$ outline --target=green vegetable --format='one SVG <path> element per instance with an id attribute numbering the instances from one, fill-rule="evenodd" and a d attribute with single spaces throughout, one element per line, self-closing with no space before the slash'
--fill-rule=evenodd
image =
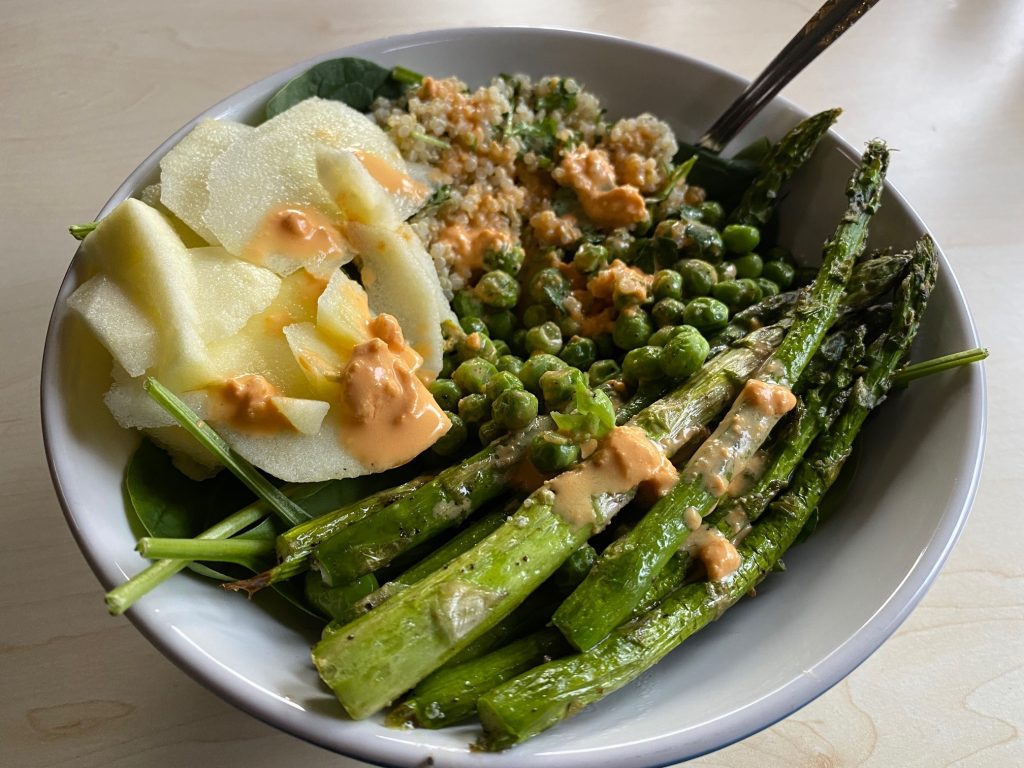
<path id="1" fill-rule="evenodd" d="M 573 646 L 583 650 L 591 648 L 629 616 L 649 588 L 653 579 L 690 533 L 682 512 L 691 508 L 702 517 L 714 509 L 737 467 L 742 467 L 758 449 L 782 413 L 761 414 L 756 403 L 741 396 L 710 437 L 688 462 L 679 482 L 647 512 L 632 530 L 609 546 L 581 586 L 560 607 L 552 620 Z M 812 292 L 771 361 L 760 369 L 755 377 L 766 383 L 792 388 L 837 316 L 839 303 L 854 264 L 866 244 L 868 223 L 879 206 L 889 154 L 883 143 L 871 141 L 848 187 L 848 210 L 824 250 L 823 263 Z M 731 459 L 706 477 L 705 466 L 718 466 L 718 451 L 728 451 Z M 733 425 L 748 425 L 758 423 L 756 432 L 747 426 L 735 431 Z"/>
<path id="2" fill-rule="evenodd" d="M 652 295 L 656 300 L 668 298 L 675 299 L 681 299 L 683 295 L 683 278 L 681 274 L 675 270 L 665 269 L 657 272 L 654 276 L 652 284 Z"/>
<path id="3" fill-rule="evenodd" d="M 701 221 L 711 226 L 719 229 L 725 218 L 725 211 L 720 202 L 709 200 L 700 204 L 699 208 Z"/>
<path id="4" fill-rule="evenodd" d="M 687 304 L 684 313 L 684 319 L 687 324 L 693 326 L 703 333 L 708 333 L 722 329 L 727 325 L 729 317 L 729 310 L 727 306 L 717 299 L 706 297 L 698 297 Z"/>
<path id="5" fill-rule="evenodd" d="M 431 445 L 431 450 L 443 457 L 451 457 L 456 455 L 460 452 L 468 437 L 468 429 L 464 420 L 451 409 L 446 408 L 445 413 L 451 424 L 449 430 Z"/>
<path id="6" fill-rule="evenodd" d="M 623 350 L 629 350 L 644 345 L 654 330 L 648 315 L 642 308 L 633 306 L 622 311 L 616 319 L 614 324 L 613 337 L 616 346 Z"/>
<path id="7" fill-rule="evenodd" d="M 538 383 L 546 405 L 549 410 L 555 410 L 559 409 L 573 398 L 577 390 L 577 386 L 583 382 L 584 374 L 576 368 L 567 367 L 559 369 L 548 371 L 541 375 Z"/>
<path id="8" fill-rule="evenodd" d="M 499 270 L 513 276 L 517 275 L 521 269 L 525 258 L 525 253 L 521 247 L 504 244 L 496 248 L 488 248 L 483 255 L 483 265 L 485 269 L 490 271 Z"/>
<path id="9" fill-rule="evenodd" d="M 452 379 L 464 393 L 479 394 L 484 392 L 488 383 L 498 372 L 496 366 L 488 361 L 481 358 L 474 358 L 461 363 L 452 374 Z"/>
<path id="10" fill-rule="evenodd" d="M 588 379 L 591 386 L 596 387 L 607 382 L 618 378 L 621 372 L 621 370 L 617 362 L 611 359 L 601 359 L 592 364 L 588 370 Z"/>
<path id="11" fill-rule="evenodd" d="M 511 389 L 504 392 L 495 399 L 492 405 L 493 418 L 498 425 L 507 430 L 513 430 L 525 428 L 537 417 L 539 404 L 536 396 L 521 389 Z"/>
<path id="12" fill-rule="evenodd" d="M 289 81 L 267 103 L 265 116 L 268 120 L 304 100 L 314 96 L 343 102 L 360 112 L 368 112 L 373 101 L 378 98 L 394 99 L 401 95 L 414 73 L 402 68 L 390 70 L 360 58 L 344 57 L 321 62 Z"/>
<path id="13" fill-rule="evenodd" d="M 528 329 L 526 336 L 526 347 L 530 354 L 542 354 L 557 355 L 562 347 L 562 334 L 558 325 L 550 320 Z"/>
<path id="14" fill-rule="evenodd" d="M 559 357 L 569 365 L 582 370 L 586 370 L 595 362 L 597 355 L 597 346 L 590 338 L 579 336 L 573 336 L 563 347 Z"/>
<path id="15" fill-rule="evenodd" d="M 528 293 L 532 301 L 536 302 L 546 307 L 561 309 L 563 303 L 570 291 L 571 285 L 558 269 L 553 267 L 548 267 L 538 271 L 530 281 Z"/>
<path id="16" fill-rule="evenodd" d="M 379 585 L 373 574 L 368 574 L 352 582 L 335 587 L 327 587 L 317 573 L 307 572 L 304 584 L 305 595 L 310 604 L 330 619 L 344 624 L 359 616 L 359 611 L 354 607 L 357 603 L 375 591 Z"/>
<path id="17" fill-rule="evenodd" d="M 459 324 L 462 329 L 467 335 L 477 333 L 488 335 L 489 331 L 486 323 L 481 317 L 475 316 L 464 316 L 459 319 Z"/>
<path id="18" fill-rule="evenodd" d="M 460 399 L 458 406 L 458 414 L 462 421 L 468 424 L 479 424 L 489 419 L 491 414 L 490 407 L 490 402 L 486 395 L 482 393 L 475 393 L 467 395 Z"/>
<path id="19" fill-rule="evenodd" d="M 745 254 L 754 250 L 760 242 L 760 233 L 757 227 L 743 224 L 728 224 L 722 232 L 722 238 L 725 248 L 734 254 Z"/>
<path id="20" fill-rule="evenodd" d="M 676 267 L 683 280 L 685 297 L 690 298 L 710 295 L 712 288 L 718 280 L 717 270 L 711 263 L 697 259 L 687 259 L 679 262 Z"/>
<path id="21" fill-rule="evenodd" d="M 477 298 L 471 289 L 464 289 L 455 293 L 451 303 L 452 309 L 459 318 L 481 318 L 484 314 L 484 306 L 481 300 Z"/>
<path id="22" fill-rule="evenodd" d="M 704 363 L 710 351 L 709 343 L 697 329 L 691 326 L 680 326 L 672 339 L 665 344 L 660 359 L 660 366 L 665 375 L 675 381 L 680 381 L 694 374 Z"/>
<path id="23" fill-rule="evenodd" d="M 793 283 L 795 271 L 791 265 L 783 261 L 777 260 L 772 260 L 764 263 L 762 273 L 762 277 L 772 281 L 778 285 L 780 289 L 788 289 Z"/>
<path id="24" fill-rule="evenodd" d="M 626 353 L 622 366 L 623 375 L 627 381 L 638 382 L 658 379 L 664 376 L 661 360 L 662 354 L 662 348 L 658 346 L 644 346 L 633 349 Z"/>
<path id="25" fill-rule="evenodd" d="M 580 460 L 580 446 L 568 438 L 555 432 L 548 431 L 537 435 L 531 443 L 529 457 L 534 466 L 543 474 L 553 474 L 563 471 Z"/>
<path id="26" fill-rule="evenodd" d="M 541 353 L 534 355 L 525 361 L 520 371 L 520 377 L 525 387 L 536 394 L 541 394 L 540 383 L 541 376 L 548 371 L 565 369 L 568 365 L 561 359 L 550 354 Z"/>
<path id="27" fill-rule="evenodd" d="M 516 306 L 519 298 L 519 284 L 515 277 L 507 272 L 499 270 L 493 270 L 483 275 L 478 282 L 474 290 L 478 298 L 487 306 L 502 309 L 509 309 Z"/>
<path id="28" fill-rule="evenodd" d="M 513 373 L 502 371 L 498 371 L 488 382 L 485 388 L 484 393 L 490 401 L 494 401 L 499 395 L 508 390 L 523 390 L 523 385 L 520 379 Z"/>
<path id="29" fill-rule="evenodd" d="M 87 223 L 69 226 L 68 230 L 72 237 L 80 241 L 82 240 L 97 227 L 99 221 L 93 221 Z"/>
<path id="30" fill-rule="evenodd" d="M 666 326 L 674 326 L 684 322 L 686 305 L 682 301 L 671 298 L 665 298 L 660 300 L 652 307 L 651 316 L 659 329 Z"/>
<path id="31" fill-rule="evenodd" d="M 497 421 L 492 418 L 480 424 L 478 431 L 478 438 L 481 445 L 485 446 L 489 445 L 508 431 Z"/>
<path id="32" fill-rule="evenodd" d="M 604 246 L 594 243 L 584 243 L 579 248 L 573 258 L 573 265 L 581 272 L 585 274 L 590 274 L 607 267 L 609 262 L 609 256 L 608 249 Z"/>
<path id="33" fill-rule="evenodd" d="M 463 395 L 463 390 L 451 379 L 443 378 L 439 378 L 432 381 L 428 387 L 429 392 L 440 407 L 447 411 L 451 411 L 456 408 L 459 400 Z"/>
<path id="34" fill-rule="evenodd" d="M 506 354 L 499 357 L 496 366 L 499 371 L 507 371 L 519 377 L 523 364 L 523 360 L 515 355 L 510 354 Z"/>
<path id="35" fill-rule="evenodd" d="M 738 278 L 748 278 L 752 279 L 760 277 L 762 273 L 764 265 L 762 258 L 757 253 L 749 252 L 734 260 Z"/>

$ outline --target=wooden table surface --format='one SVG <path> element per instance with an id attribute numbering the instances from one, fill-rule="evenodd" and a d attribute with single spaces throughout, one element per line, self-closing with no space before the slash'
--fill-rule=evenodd
<path id="1" fill-rule="evenodd" d="M 284 3 L 267 0 L 54 2 L 4 2 L 0 35 L 0 214 L 4 276 L 0 281 L 0 531 L 0 766 L 116 767 L 208 765 L 252 768 L 358 765 L 282 734 L 225 704 L 172 666 L 124 619 L 106 615 L 100 588 L 65 527 L 44 462 L 37 406 L 39 361 L 52 300 L 74 248 L 65 226 L 90 218 L 125 176 L 176 127 L 224 95 L 287 64 L 361 40 L 437 27 L 498 24 L 564 26 L 612 33 L 687 53 L 752 77 L 813 11 L 819 0 L 564 1 L 526 0 L 498 5 L 467 0 Z M 796 714 L 756 736 L 692 763 L 702 768 L 786 766 L 1024 766 L 1024 571 L 1019 550 L 1023 412 L 1019 404 L 1024 354 L 1021 225 L 1024 191 L 1024 5 L 1014 0 L 890 0 L 882 3 L 784 93 L 809 111 L 842 104 L 841 134 L 856 145 L 879 133 L 898 149 L 890 176 L 930 225 L 958 273 L 987 346 L 990 416 L 984 477 L 967 530 L 928 595 L 896 635 L 845 681 Z"/>

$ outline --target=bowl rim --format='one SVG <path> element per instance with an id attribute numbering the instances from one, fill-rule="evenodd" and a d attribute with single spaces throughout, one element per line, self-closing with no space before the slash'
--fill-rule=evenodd
<path id="1" fill-rule="evenodd" d="M 598 764 L 617 765 L 625 758 L 639 768 L 660 768 L 722 749 L 779 722 L 816 699 L 856 669 L 885 642 L 917 606 L 943 566 L 963 531 L 979 486 L 987 433 L 988 405 L 985 365 L 977 367 L 978 385 L 972 394 L 978 413 L 975 453 L 969 471 L 971 475 L 958 510 L 949 505 L 938 521 L 927 548 L 882 605 L 854 633 L 811 668 L 757 700 L 707 723 L 706 735 L 689 745 L 678 731 L 629 744 L 547 753 L 559 765 L 589 768 Z M 231 94 L 194 116 L 147 155 L 116 189 L 95 217 L 99 219 L 132 193 L 152 170 L 152 165 L 202 119 L 223 117 L 236 104 L 250 104 L 271 80 L 285 82 L 321 60 L 365 53 L 380 54 L 455 38 L 515 35 L 565 38 L 614 44 L 625 49 L 661 54 L 707 70 L 742 88 L 750 81 L 719 66 L 676 51 L 609 34 L 567 28 L 515 25 L 451 27 L 376 38 L 326 52 L 268 74 Z M 230 672 L 207 659 L 187 653 L 166 638 L 167 628 L 150 614 L 132 608 L 125 614 L 149 642 L 194 680 L 244 712 L 272 726 L 327 750 L 341 752 L 336 742 L 324 739 L 316 727 L 307 727 L 299 712 L 249 695 L 249 689 L 241 687 Z M 40 390 L 41 423 L 48 470 L 64 516 L 81 553 L 106 590 L 117 584 L 108 564 L 100 562 L 98 554 L 86 546 L 84 534 L 62 482 L 57 466 L 58 424 L 49 404 L 58 395 L 55 388 L 57 364 L 57 335 L 62 315 L 61 298 L 67 291 L 77 251 L 61 281 L 47 327 L 41 367 Z M 342 754 L 381 765 L 419 765 L 434 748 L 395 740 L 350 741 Z M 953 304 L 961 315 L 970 344 L 979 345 L 976 324 L 959 281 L 941 249 L 937 248 Z M 886 192 L 922 232 L 931 232 L 897 188 L 887 179 Z M 475 764 L 516 762 L 519 752 L 469 755 Z M 839 148 L 853 158 L 860 155 L 853 146 L 833 130 Z M 775 101 L 804 117 L 810 114 L 787 99 L 776 97 Z"/>

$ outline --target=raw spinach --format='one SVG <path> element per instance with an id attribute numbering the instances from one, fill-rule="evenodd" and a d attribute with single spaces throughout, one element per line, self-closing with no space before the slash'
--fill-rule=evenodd
<path id="1" fill-rule="evenodd" d="M 680 148 L 675 158 L 676 163 L 682 163 L 694 155 L 698 158 L 692 169 L 687 174 L 688 183 L 704 188 L 709 199 L 719 201 L 727 211 L 735 208 L 743 194 L 761 168 L 761 159 L 756 157 L 756 151 L 760 150 L 761 142 L 757 142 L 731 158 L 724 158 L 703 148 L 680 142 Z"/>
<path id="2" fill-rule="evenodd" d="M 365 59 L 350 57 L 344 57 L 321 62 L 289 81 L 268 101 L 266 108 L 266 118 L 269 119 L 306 99 L 314 96 L 343 102 L 361 112 L 367 112 L 375 99 L 381 97 L 392 99 L 401 95 L 408 84 L 416 82 L 418 75 L 404 68 L 387 69 Z"/>

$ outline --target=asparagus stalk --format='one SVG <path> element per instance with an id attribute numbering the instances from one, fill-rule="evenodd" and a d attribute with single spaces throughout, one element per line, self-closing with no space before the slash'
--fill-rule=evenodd
<path id="1" fill-rule="evenodd" d="M 592 534 L 632 498 L 632 493 L 609 493 L 595 487 L 590 498 L 596 522 L 579 526 L 553 512 L 553 493 L 545 487 L 534 492 L 502 527 L 448 565 L 318 643 L 311 654 L 321 676 L 353 718 L 364 718 L 394 700 L 506 617 Z M 732 349 L 710 363 L 673 393 L 638 416 L 634 423 L 669 452 L 692 432 L 709 423 L 736 394 L 742 381 L 769 356 L 782 335 L 778 328 L 765 328 L 753 334 L 750 344 Z M 593 462 L 593 456 L 572 472 Z"/>
<path id="2" fill-rule="evenodd" d="M 739 203 L 730 216 L 730 222 L 763 227 L 768 223 L 776 209 L 781 189 L 798 169 L 808 160 L 822 138 L 841 113 L 841 109 L 831 109 L 809 117 L 792 129 L 772 148 L 764 162 L 761 170 L 744 193 Z"/>
<path id="3" fill-rule="evenodd" d="M 547 627 L 479 658 L 454 666 L 442 668 L 425 679 L 414 689 L 409 697 L 388 713 L 386 723 L 393 727 L 424 727 L 434 729 L 456 724 L 475 716 L 479 697 L 504 682 L 554 657 L 560 656 L 571 650 L 558 631 Z"/>
<path id="4" fill-rule="evenodd" d="M 315 564 L 328 584 L 344 583 L 385 566 L 400 554 L 450 528 L 458 525 L 484 504 L 504 493 L 513 479 L 517 466 L 535 435 L 553 426 L 549 418 L 541 417 L 529 427 L 493 443 L 462 463 L 444 470 L 415 492 L 391 505 L 381 513 L 348 526 L 317 546 L 314 555 Z"/>
<path id="5" fill-rule="evenodd" d="M 756 374 L 715 431 L 688 462 L 679 482 L 650 510 L 630 532 L 609 546 L 583 583 L 554 614 L 553 621 L 575 648 L 588 650 L 631 615 L 650 587 L 654 578 L 683 543 L 697 521 L 712 511 L 726 490 L 735 472 L 747 463 L 785 412 L 796 403 L 787 391 L 799 377 L 834 320 L 854 263 L 865 247 L 868 223 L 880 204 L 889 151 L 878 141 L 870 143 L 848 187 L 849 207 L 832 240 L 825 245 L 823 263 L 809 295 L 799 304 L 794 322 L 781 346 Z"/>
<path id="6" fill-rule="evenodd" d="M 175 559 L 226 562 L 239 564 L 257 570 L 261 561 L 265 564 L 267 556 L 273 553 L 274 548 L 273 541 L 265 539 L 231 539 L 225 540 L 142 537 L 137 542 L 136 550 L 144 557 L 151 559 Z"/>
<path id="7" fill-rule="evenodd" d="M 854 384 L 854 394 L 831 429 L 818 437 L 806 459 L 798 467 L 789 491 L 772 505 L 767 517 L 757 523 L 740 547 L 740 566 L 722 580 L 685 585 L 635 621 L 622 626 L 589 651 L 544 664 L 497 687 L 479 699 L 478 710 L 485 730 L 480 745 L 487 750 L 501 750 L 529 738 L 630 682 L 692 634 L 700 630 L 736 602 L 779 564 L 780 558 L 795 539 L 848 458 L 855 438 L 868 413 L 881 402 L 891 385 L 895 371 L 912 341 L 934 280 L 936 264 L 930 241 L 924 240 L 919 247 L 911 275 L 903 282 L 891 330 L 871 347 L 868 372 Z"/>
<path id="8" fill-rule="evenodd" d="M 350 583 L 336 587 L 327 587 L 317 573 L 308 572 L 305 581 L 305 595 L 310 604 L 334 622 L 346 623 L 359 615 L 354 606 L 379 586 L 374 574 L 368 574 Z"/>
<path id="9" fill-rule="evenodd" d="M 931 375 L 947 370 L 979 362 L 987 358 L 989 354 L 986 348 L 974 348 L 972 349 L 946 355 L 903 367 L 900 371 L 895 374 L 895 382 L 899 384 L 905 384 L 916 379 Z"/>
<path id="10" fill-rule="evenodd" d="M 419 477 L 393 488 L 383 490 L 323 514 L 291 528 L 278 536 L 276 547 L 280 562 L 272 568 L 249 578 L 222 585 L 225 589 L 233 591 L 244 591 L 251 595 L 268 586 L 294 577 L 308 570 L 311 553 L 320 541 L 354 522 L 372 515 L 398 500 L 407 496 L 426 483 L 429 478 Z"/>

